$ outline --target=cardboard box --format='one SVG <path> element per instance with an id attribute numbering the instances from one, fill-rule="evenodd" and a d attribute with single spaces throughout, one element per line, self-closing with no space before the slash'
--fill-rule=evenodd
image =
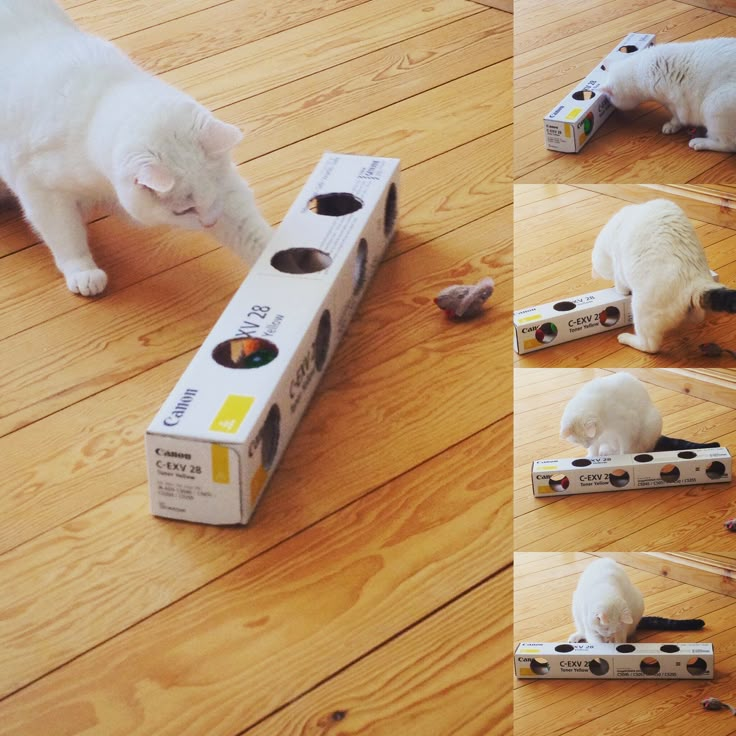
<path id="1" fill-rule="evenodd" d="M 632 325 L 631 295 L 621 295 L 614 287 L 515 311 L 513 316 L 514 328 L 514 350 L 519 354 L 525 354 L 599 333 Z M 717 272 L 711 270 L 711 276 L 716 283 L 719 279 Z"/>
<path id="2" fill-rule="evenodd" d="M 578 152 L 600 127 L 614 109 L 608 97 L 599 91 L 605 76 L 606 65 L 620 53 L 633 53 L 653 45 L 655 38 L 653 34 L 632 33 L 626 36 L 584 80 L 571 92 L 544 118 L 545 138 L 545 145 L 547 149 L 560 152 Z"/>
<path id="3" fill-rule="evenodd" d="M 368 282 L 379 263 L 396 226 L 399 160 L 325 153 L 271 241 L 246 278 L 147 430 L 146 442 L 151 510 L 154 515 L 212 524 L 247 523 L 356 308 Z"/>
<path id="4" fill-rule="evenodd" d="M 613 288 L 610 288 L 515 311 L 513 316 L 514 328 L 514 350 L 521 355 L 580 338 L 633 324 L 630 295 L 622 295 Z"/>
<path id="5" fill-rule="evenodd" d="M 731 481 L 731 455 L 727 448 L 720 447 L 689 450 L 643 453 L 608 457 L 553 459 L 537 460 L 532 463 L 532 483 L 534 495 L 538 497 L 559 496 L 599 492 L 727 482 Z"/>
<path id="6" fill-rule="evenodd" d="M 519 679 L 678 679 L 697 680 L 714 678 L 714 649 L 712 643 L 628 643 L 624 644 L 552 643 L 522 642 L 517 645 L 514 657 L 515 676 Z"/>

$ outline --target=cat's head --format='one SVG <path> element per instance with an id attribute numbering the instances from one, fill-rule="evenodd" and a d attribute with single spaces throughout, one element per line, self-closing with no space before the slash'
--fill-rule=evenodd
<path id="1" fill-rule="evenodd" d="M 152 113 L 151 119 L 140 125 L 125 144 L 116 161 L 114 184 L 120 203 L 133 219 L 146 226 L 171 225 L 192 230 L 205 229 L 215 225 L 223 210 L 223 181 L 231 164 L 231 151 L 243 137 L 238 127 L 220 121 L 199 105 L 186 103 L 174 106 L 162 113 Z"/>
<path id="2" fill-rule="evenodd" d="M 591 415 L 581 415 L 566 411 L 563 415 L 560 430 L 560 437 L 572 444 L 588 448 L 599 435 L 600 431 L 599 422 L 597 418 Z"/>
<path id="3" fill-rule="evenodd" d="M 598 93 L 606 95 L 614 107 L 621 110 L 632 110 L 646 100 L 639 88 L 636 76 L 637 71 L 629 59 L 608 61 L 603 80 Z"/>
<path id="4" fill-rule="evenodd" d="M 615 642 L 617 631 L 633 624 L 633 616 L 625 601 L 620 599 L 614 599 L 593 608 L 589 615 L 589 619 L 586 623 L 588 630 L 595 633 L 605 642 Z"/>

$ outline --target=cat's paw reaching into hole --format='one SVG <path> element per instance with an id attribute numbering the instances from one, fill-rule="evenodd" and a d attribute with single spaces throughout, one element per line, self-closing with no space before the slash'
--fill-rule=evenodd
<path id="1" fill-rule="evenodd" d="M 97 267 L 93 269 L 76 271 L 65 274 L 67 286 L 71 292 L 85 296 L 94 296 L 103 292 L 107 284 L 107 276 L 105 272 Z"/>
<path id="2" fill-rule="evenodd" d="M 579 632 L 574 632 L 568 639 L 568 643 L 574 643 L 585 642 L 585 635 Z"/>

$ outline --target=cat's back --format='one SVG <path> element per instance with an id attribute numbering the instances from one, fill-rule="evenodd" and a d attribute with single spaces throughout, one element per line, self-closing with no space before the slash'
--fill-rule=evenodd
<path id="1" fill-rule="evenodd" d="M 689 90 L 703 92 L 726 83 L 736 83 L 736 38 L 720 37 L 687 42 L 675 42 L 652 46 L 652 58 L 665 60 L 662 69 L 666 77 L 672 69 L 676 72 L 676 79 Z"/>
<path id="2" fill-rule="evenodd" d="M 40 34 L 55 29 L 75 30 L 75 25 L 54 0 L 0 0 L 0 36 L 4 36 L 8 40 L 16 37 L 20 34 Z"/>

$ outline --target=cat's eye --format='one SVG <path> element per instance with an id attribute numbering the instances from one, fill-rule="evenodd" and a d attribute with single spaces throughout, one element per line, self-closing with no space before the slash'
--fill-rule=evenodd
<path id="1" fill-rule="evenodd" d="M 181 211 L 174 211 L 175 216 L 182 216 L 188 214 L 196 213 L 196 208 L 193 206 Z"/>

